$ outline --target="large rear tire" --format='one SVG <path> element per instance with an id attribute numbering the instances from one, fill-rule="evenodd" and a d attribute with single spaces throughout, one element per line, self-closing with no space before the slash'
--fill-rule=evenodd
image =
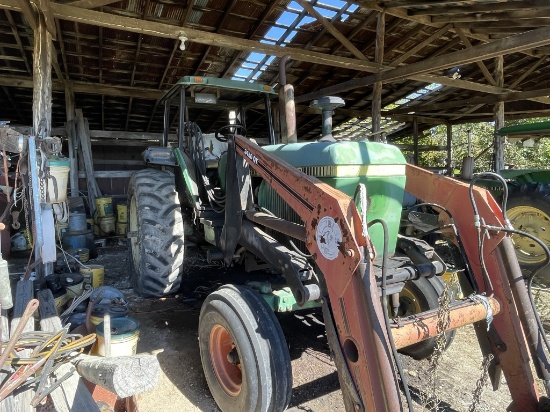
<path id="1" fill-rule="evenodd" d="M 507 215 L 512 224 L 515 229 L 523 231 L 538 238 L 550 247 L 550 191 L 547 185 L 525 185 L 518 190 L 510 195 L 507 206 Z M 545 260 L 546 256 L 542 247 L 528 238 L 517 235 L 513 235 L 512 239 L 520 266 L 525 277 L 529 278 L 534 272 Z M 537 273 L 534 282 L 550 288 L 550 264 Z"/>
<path id="2" fill-rule="evenodd" d="M 416 280 L 408 281 L 400 294 L 400 306 L 398 316 L 403 317 L 439 308 L 439 298 L 445 291 L 445 282 L 438 277 L 428 278 L 420 278 Z M 431 356 L 434 352 L 436 344 L 436 338 L 430 338 L 399 350 L 401 352 L 417 360 L 425 359 Z M 450 346 L 455 336 L 456 330 L 446 332 L 446 349 Z"/>
<path id="3" fill-rule="evenodd" d="M 144 169 L 133 174 L 130 180 L 128 192 L 129 218 L 129 232 L 133 234 L 129 243 L 129 258 L 130 276 L 135 292 L 142 297 L 157 297 L 166 295 L 177 291 L 180 287 L 184 254 L 184 229 L 180 205 L 174 182 L 174 174 L 154 169 Z"/>
<path id="4" fill-rule="evenodd" d="M 272 310 L 257 292 L 243 286 L 225 285 L 208 296 L 202 306 L 199 321 L 199 343 L 202 365 L 209 388 L 217 404 L 223 412 L 279 412 L 285 410 L 291 400 L 292 373 L 289 353 L 282 330 Z"/>

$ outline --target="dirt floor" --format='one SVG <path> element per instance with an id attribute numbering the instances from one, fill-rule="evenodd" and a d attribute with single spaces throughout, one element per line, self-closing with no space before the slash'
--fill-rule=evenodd
<path id="1" fill-rule="evenodd" d="M 138 396 L 138 405 L 140 412 L 164 411 L 168 412 L 215 411 L 219 410 L 210 394 L 202 372 L 197 339 L 198 319 L 201 301 L 200 297 L 203 290 L 191 282 L 185 283 L 180 294 L 165 299 L 142 299 L 134 295 L 127 278 L 127 251 L 122 239 L 107 247 L 99 249 L 99 257 L 92 262 L 105 265 L 105 284 L 119 288 L 129 300 L 130 316 L 140 321 L 140 338 L 137 351 L 157 353 L 162 371 L 159 382 L 155 390 Z M 330 357 L 321 315 L 308 313 L 284 315 L 280 320 L 288 343 L 292 361 L 293 377 L 293 392 L 289 411 L 344 411 L 336 369 Z M 440 398 L 439 411 L 468 411 L 479 375 L 482 359 L 473 328 L 467 327 L 459 330 L 453 343 L 444 355 L 438 369 L 437 390 Z M 428 361 L 417 362 L 403 355 L 402 360 L 413 396 L 415 412 L 425 410 L 422 399 L 427 390 L 427 377 Z M 487 387 L 482 396 L 478 411 L 504 411 L 511 401 L 505 380 L 495 393 Z M 208 267 L 189 271 L 201 270 L 204 276 L 212 276 L 211 288 L 215 288 L 224 281 L 225 273 L 220 268 Z M 539 293 L 538 299 L 546 302 L 550 301 L 546 293 Z M 10 271 L 21 271 L 15 267 L 10 262 Z"/>

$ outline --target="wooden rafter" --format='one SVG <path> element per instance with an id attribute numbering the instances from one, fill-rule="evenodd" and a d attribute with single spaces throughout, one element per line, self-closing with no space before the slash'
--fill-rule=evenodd
<path id="1" fill-rule="evenodd" d="M 18 11 L 21 11 L 28 23 L 34 32 L 35 31 L 37 27 L 37 19 L 36 12 L 33 7 L 29 0 L 18 0 L 18 4 L 20 8 Z"/>
<path id="2" fill-rule="evenodd" d="M 550 10 L 533 9 L 530 8 L 516 11 L 495 13 L 495 12 L 486 13 L 474 12 L 468 14 L 447 16 L 443 15 L 433 15 L 432 22 L 437 23 L 472 23 L 491 22 L 507 20 L 511 21 L 517 19 L 550 18 Z"/>
<path id="3" fill-rule="evenodd" d="M 9 10 L 5 10 L 6 15 L 11 29 L 24 62 L 28 73 L 32 75 L 32 70 L 28 60 L 27 55 L 22 43 L 17 27 Z"/>
<path id="4" fill-rule="evenodd" d="M 62 34 L 62 32 L 59 20 L 56 20 L 57 37 L 60 48 L 63 66 L 65 75 L 64 76 L 66 80 L 70 80 L 70 78 L 67 61 L 65 49 L 65 46 Z"/>
<path id="5" fill-rule="evenodd" d="M 67 3 L 67 5 L 68 5 L 85 9 L 92 9 L 97 8 L 119 2 L 122 0 L 77 0 Z"/>
<path id="6" fill-rule="evenodd" d="M 489 83 L 489 84 L 494 85 L 496 85 L 496 82 L 491 74 L 485 65 L 482 61 L 477 61 L 476 63 Z M 463 43 L 467 48 L 469 48 L 473 47 L 470 41 L 467 37 L 463 32 L 463 31 L 457 28 L 455 28 L 455 30 L 457 34 Z"/>
<path id="7" fill-rule="evenodd" d="M 435 40 L 440 38 L 446 33 L 447 33 L 452 26 L 450 25 L 446 25 L 422 41 L 411 48 L 405 53 L 398 58 L 393 61 L 392 64 L 393 66 L 397 66 L 405 61 L 419 51 L 430 44 Z"/>
<path id="8" fill-rule="evenodd" d="M 433 7 L 426 9 L 413 10 L 409 11 L 409 15 L 413 16 L 432 15 L 434 16 L 439 15 L 464 14 L 469 13 L 475 13 L 492 12 L 516 10 L 522 10 L 532 8 L 543 9 L 547 8 L 550 9 L 550 3 L 546 0 L 526 0 L 524 1 L 519 1 L 494 3 L 494 2 L 489 3 L 473 4 L 462 6 L 459 5 L 455 6 L 449 5 Z"/>
<path id="9" fill-rule="evenodd" d="M 322 24 L 325 29 L 331 34 L 345 47 L 357 58 L 361 60 L 367 60 L 367 58 L 350 40 L 345 36 L 331 23 L 316 10 L 308 1 L 304 0 L 296 0 L 296 2 L 302 6 L 309 14 Z"/>

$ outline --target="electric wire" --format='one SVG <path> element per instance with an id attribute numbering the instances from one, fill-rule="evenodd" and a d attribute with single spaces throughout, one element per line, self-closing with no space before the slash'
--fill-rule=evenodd
<path id="1" fill-rule="evenodd" d="M 392 333 L 389 316 L 387 305 L 387 292 L 386 285 L 387 281 L 388 247 L 388 230 L 386 222 L 380 219 L 374 219 L 366 225 L 369 227 L 377 223 L 381 225 L 383 229 L 384 238 L 383 242 L 382 273 L 381 289 L 382 295 L 382 304 L 386 329 L 387 330 L 388 338 L 396 366 L 402 382 L 403 388 L 408 405 L 409 412 L 414 412 L 412 401 L 408 385 L 407 379 L 399 359 Z"/>

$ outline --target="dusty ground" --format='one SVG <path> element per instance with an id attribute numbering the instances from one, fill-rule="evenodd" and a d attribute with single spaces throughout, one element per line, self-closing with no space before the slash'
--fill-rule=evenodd
<path id="1" fill-rule="evenodd" d="M 99 249 L 100 256 L 93 262 L 106 265 L 106 283 L 122 290 L 130 301 L 131 315 L 140 322 L 141 330 L 138 352 L 162 351 L 157 355 L 163 372 L 155 390 L 138 396 L 138 404 L 140 412 L 164 411 L 168 412 L 219 411 L 210 394 L 202 372 L 197 340 L 197 332 L 200 303 L 190 291 L 196 290 L 193 284 L 186 285 L 179 295 L 163 299 L 141 299 L 134 295 L 127 278 L 126 248 L 121 243 L 110 247 Z M 312 313 L 303 315 L 286 315 L 280 319 L 287 339 L 291 355 L 294 381 L 290 411 L 302 411 L 335 412 L 344 411 L 336 370 L 330 358 L 321 318 Z M 481 356 L 472 326 L 459 329 L 454 342 L 444 356 L 439 369 L 438 390 L 441 401 L 439 411 L 468 411 L 477 380 L 480 375 Z M 417 362 L 405 356 L 401 356 L 414 397 L 414 409 L 422 412 L 422 394 L 427 388 L 427 361 Z M 505 411 L 511 400 L 505 381 L 500 389 L 496 393 L 487 388 L 483 394 L 479 411 Z M 214 268 L 207 268 L 209 275 L 223 279 L 224 272 Z M 548 294 L 539 292 L 538 300 L 548 302 Z M 213 280 L 212 287 L 217 285 Z"/>

